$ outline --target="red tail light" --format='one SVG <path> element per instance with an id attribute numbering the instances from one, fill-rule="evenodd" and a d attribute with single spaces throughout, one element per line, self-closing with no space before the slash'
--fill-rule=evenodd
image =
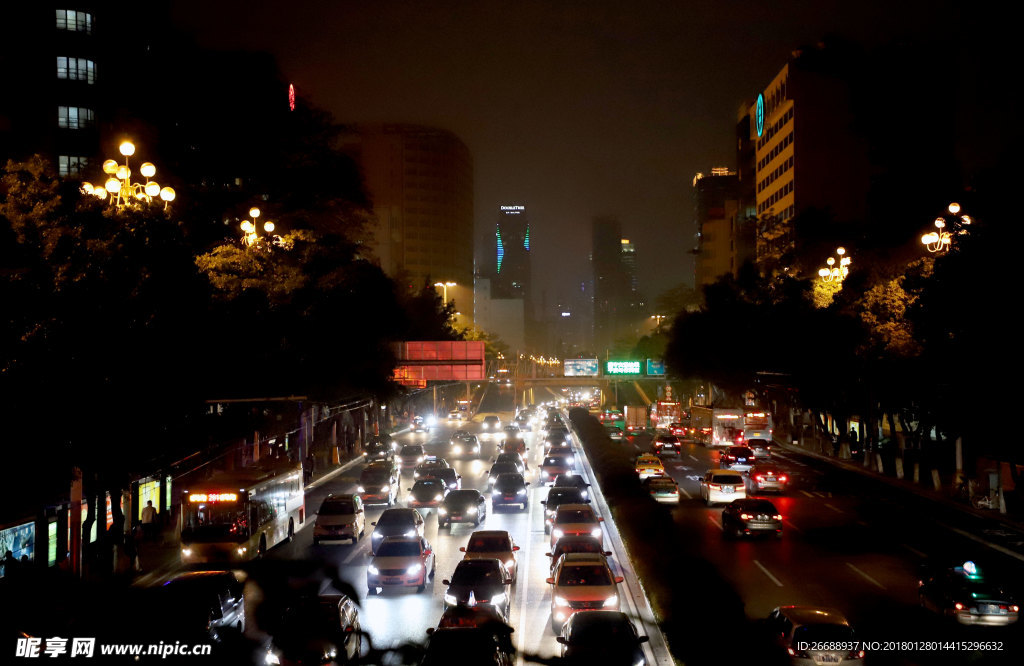
<path id="1" fill-rule="evenodd" d="M 964 605 L 961 603 L 958 602 L 954 604 L 954 608 L 959 611 L 964 609 Z"/>
<path id="2" fill-rule="evenodd" d="M 783 518 L 784 517 L 780 514 L 775 514 L 772 519 L 781 521 Z"/>
<path id="3" fill-rule="evenodd" d="M 709 489 L 712 490 L 721 490 L 721 485 L 717 484 L 709 484 Z"/>
<path id="4" fill-rule="evenodd" d="M 785 482 L 787 481 L 787 477 L 785 475 L 781 475 L 779 478 L 780 483 L 781 482 Z"/>
<path id="5" fill-rule="evenodd" d="M 865 650 L 854 650 L 847 653 L 846 659 L 863 659 L 865 655 Z"/>
<path id="6" fill-rule="evenodd" d="M 756 475 L 755 478 L 755 480 L 759 482 L 763 482 L 764 481 L 764 477 L 761 475 Z"/>
<path id="7" fill-rule="evenodd" d="M 740 518 L 744 520 L 750 520 L 754 518 L 754 516 L 750 514 L 745 513 L 741 513 L 743 514 L 740 514 Z"/>

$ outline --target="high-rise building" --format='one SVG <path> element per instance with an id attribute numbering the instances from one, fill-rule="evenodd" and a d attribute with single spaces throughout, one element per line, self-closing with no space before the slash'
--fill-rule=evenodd
<path id="1" fill-rule="evenodd" d="M 614 217 L 595 217 L 592 222 L 592 243 L 591 262 L 593 274 L 593 311 L 594 345 L 598 351 L 611 348 L 618 337 L 636 332 L 636 323 L 645 305 L 636 287 L 636 247 L 630 240 L 623 238 L 619 220 Z"/>
<path id="2" fill-rule="evenodd" d="M 389 276 L 404 280 L 415 290 L 427 282 L 456 283 L 447 288 L 447 295 L 467 321 L 472 321 L 473 299 L 473 169 L 470 151 L 457 136 L 445 130 L 408 124 L 368 124 L 356 126 L 354 133 L 345 138 L 346 149 L 359 163 L 376 222 L 371 248 L 383 269 Z"/>
<path id="3" fill-rule="evenodd" d="M 699 288 L 709 284 L 726 274 L 736 275 L 740 266 L 746 261 L 753 258 L 753 223 L 747 218 L 750 214 L 742 203 L 741 183 L 736 172 L 724 167 L 714 167 L 709 175 L 698 172 L 693 179 L 694 213 L 696 232 L 695 286 Z"/>
<path id="4" fill-rule="evenodd" d="M 532 301 L 530 252 L 531 250 L 530 225 L 525 206 L 517 204 L 500 205 L 498 219 L 495 229 L 495 242 L 494 246 L 495 268 L 491 283 L 492 294 L 496 298 L 523 298 L 526 304 L 526 311 L 529 312 Z"/>
<path id="5" fill-rule="evenodd" d="M 636 294 L 638 285 L 637 276 L 637 266 L 636 247 L 629 239 L 623 238 L 620 241 L 620 261 L 627 278 L 629 289 L 631 294 Z"/>

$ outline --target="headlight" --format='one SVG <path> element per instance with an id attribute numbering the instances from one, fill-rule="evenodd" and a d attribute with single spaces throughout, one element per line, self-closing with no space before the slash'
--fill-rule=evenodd
<path id="1" fill-rule="evenodd" d="M 453 449 L 453 453 L 457 454 L 461 454 L 462 450 L 461 446 L 454 446 Z"/>
<path id="2" fill-rule="evenodd" d="M 478 511 L 476 507 L 472 507 L 467 510 L 468 515 L 476 515 Z"/>
<path id="3" fill-rule="evenodd" d="M 491 599 L 490 603 L 496 606 L 505 602 L 507 596 L 503 593 L 496 593 Z"/>
<path id="4" fill-rule="evenodd" d="M 244 556 L 247 551 L 247 547 L 241 546 L 239 547 L 238 547 L 236 551 L 239 556 Z"/>
<path id="5" fill-rule="evenodd" d="M 370 564 L 367 569 L 368 573 L 373 575 L 377 575 L 380 573 L 379 572 L 378 568 L 371 564 Z"/>
<path id="6" fill-rule="evenodd" d="M 558 596 L 553 596 L 553 603 L 557 606 L 569 606 L 568 601 L 564 597 Z"/>
<path id="7" fill-rule="evenodd" d="M 416 461 L 419 462 L 423 462 L 424 458 L 423 456 L 419 456 Z"/>
<path id="8" fill-rule="evenodd" d="M 365 488 L 362 486 L 358 486 L 357 488 L 357 492 L 359 493 L 363 493 L 365 492 Z"/>
<path id="9" fill-rule="evenodd" d="M 182 551 L 182 555 L 186 557 L 188 557 L 192 555 L 192 549 L 190 548 L 183 548 Z"/>
<path id="10" fill-rule="evenodd" d="M 516 563 L 514 559 L 510 559 L 504 562 L 507 568 L 511 568 L 515 566 Z"/>
<path id="11" fill-rule="evenodd" d="M 573 464 L 574 462 L 574 458 L 572 457 L 568 457 L 567 459 L 567 463 L 569 464 Z"/>
<path id="12" fill-rule="evenodd" d="M 404 537 L 415 537 L 416 535 L 416 530 L 410 530 L 403 534 Z"/>
<path id="13" fill-rule="evenodd" d="M 414 471 L 414 478 L 418 478 L 420 476 L 420 472 L 416 471 Z"/>
<path id="14" fill-rule="evenodd" d="M 596 538 L 600 539 L 602 535 L 602 531 L 601 528 L 594 528 L 591 533 L 592 536 Z"/>
<path id="15" fill-rule="evenodd" d="M 382 538 L 383 535 L 380 533 L 375 532 L 372 534 L 372 538 L 374 539 L 378 539 Z"/>
<path id="16" fill-rule="evenodd" d="M 388 485 L 386 485 L 381 488 L 381 492 L 389 492 L 390 490 L 390 486 Z"/>
<path id="17" fill-rule="evenodd" d="M 457 489 L 457 482 L 456 482 L 449 484 L 449 488 L 452 489 Z"/>
<path id="18" fill-rule="evenodd" d="M 603 607 L 608 608 L 616 607 L 618 604 L 618 599 L 617 595 L 613 595 L 604 601 Z"/>
<path id="19" fill-rule="evenodd" d="M 419 572 L 422 568 L 421 564 L 417 563 L 407 568 L 406 574 L 411 575 Z"/>
<path id="20" fill-rule="evenodd" d="M 561 538 L 564 534 L 563 530 L 559 529 L 553 529 L 552 532 L 552 536 L 556 539 Z"/>
<path id="21" fill-rule="evenodd" d="M 526 489 L 520 489 L 517 494 L 521 495 L 525 495 L 526 493 Z"/>
<path id="22" fill-rule="evenodd" d="M 447 509 L 443 507 L 439 507 L 438 510 L 438 515 L 446 515 L 447 513 Z"/>
<path id="23" fill-rule="evenodd" d="M 435 496 L 435 501 L 439 501 L 443 500 L 443 495 L 439 494 Z"/>
<path id="24" fill-rule="evenodd" d="M 492 495 L 496 496 L 501 494 L 501 491 L 498 489 L 496 488 L 492 490 Z"/>
<path id="25" fill-rule="evenodd" d="M 455 596 L 450 594 L 444 594 L 444 603 L 452 605 L 457 605 L 457 600 Z"/>
<path id="26" fill-rule="evenodd" d="M 275 665 L 280 664 L 280 660 L 278 656 L 273 651 L 268 651 L 265 656 L 264 663 L 270 665 Z"/>

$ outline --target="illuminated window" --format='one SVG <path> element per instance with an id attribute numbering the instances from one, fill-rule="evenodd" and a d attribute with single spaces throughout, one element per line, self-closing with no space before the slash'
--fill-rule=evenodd
<path id="1" fill-rule="evenodd" d="M 79 32 L 83 32 L 88 34 L 92 34 L 92 14 L 82 11 L 57 9 L 56 12 L 56 27 L 60 30 L 66 30 Z"/>
<path id="2" fill-rule="evenodd" d="M 81 107 L 58 106 L 58 127 L 68 129 L 82 129 L 90 127 L 94 124 L 94 110 Z"/>
<path id="3" fill-rule="evenodd" d="M 82 156 L 58 155 L 58 171 L 60 176 L 67 176 L 79 173 L 88 165 L 88 157 Z"/>
<path id="4" fill-rule="evenodd" d="M 58 79 L 85 81 L 89 84 L 95 84 L 95 65 L 94 61 L 83 58 L 57 57 L 57 75 Z"/>

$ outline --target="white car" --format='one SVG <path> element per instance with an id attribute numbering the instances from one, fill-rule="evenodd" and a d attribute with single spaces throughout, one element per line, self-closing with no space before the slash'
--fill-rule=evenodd
<path id="1" fill-rule="evenodd" d="M 313 545 L 319 545 L 322 541 L 337 540 L 350 540 L 353 544 L 365 534 L 365 515 L 361 499 L 358 494 L 335 495 L 331 494 L 324 499 L 316 516 L 313 534 Z"/>
<path id="2" fill-rule="evenodd" d="M 740 471 L 719 469 L 708 471 L 700 482 L 700 497 L 710 506 L 716 503 L 730 503 L 735 500 L 746 497 L 745 482 L 744 476 Z"/>
<path id="3" fill-rule="evenodd" d="M 378 588 L 393 586 L 416 586 L 419 592 L 424 592 L 428 579 L 435 575 L 435 556 L 429 543 L 421 536 L 391 536 L 385 538 L 379 545 L 367 569 L 367 585 L 369 594 L 375 594 Z"/>

